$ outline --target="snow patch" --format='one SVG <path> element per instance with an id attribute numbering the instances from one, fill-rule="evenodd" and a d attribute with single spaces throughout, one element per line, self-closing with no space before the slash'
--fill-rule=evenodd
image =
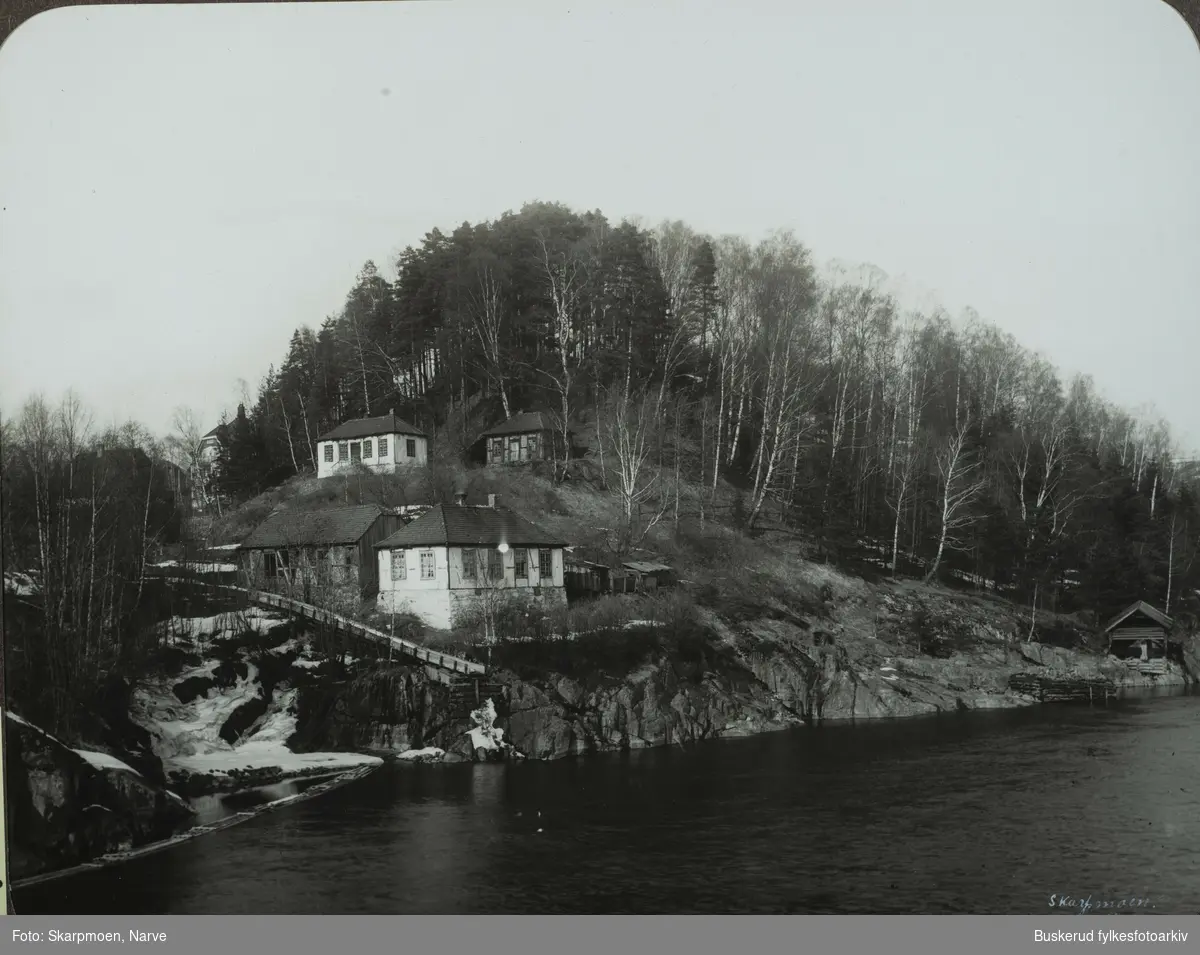
<path id="1" fill-rule="evenodd" d="M 204 638 L 219 640 L 230 639 L 249 631 L 258 635 L 286 623 L 286 619 L 261 608 L 251 607 L 244 610 L 228 612 L 206 617 L 175 617 L 161 624 L 164 633 L 172 637 L 194 641 Z"/>
<path id="2" fill-rule="evenodd" d="M 77 749 L 71 750 L 95 768 L 103 770 L 118 770 L 128 772 L 140 777 L 140 773 L 121 760 L 106 753 Z"/>
<path id="3" fill-rule="evenodd" d="M 397 755 L 398 760 L 413 761 L 438 760 L 444 757 L 445 753 L 442 749 L 435 747 L 427 747 L 420 749 L 411 749 Z"/>
<path id="4" fill-rule="evenodd" d="M 488 698 L 481 707 L 470 714 L 470 718 L 475 724 L 474 728 L 465 733 L 471 738 L 473 749 L 478 750 L 492 751 L 510 748 L 509 744 L 503 743 L 503 730 L 494 725 L 497 715 L 492 699 Z"/>
<path id="5" fill-rule="evenodd" d="M 4 591 L 20 596 L 31 596 L 39 593 L 40 589 L 34 579 L 30 574 L 13 571 L 5 571 L 3 577 Z"/>

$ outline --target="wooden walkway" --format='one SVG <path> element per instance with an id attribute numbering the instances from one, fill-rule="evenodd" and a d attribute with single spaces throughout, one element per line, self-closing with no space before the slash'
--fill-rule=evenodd
<path id="1" fill-rule="evenodd" d="M 422 646 L 407 640 L 395 637 L 339 614 L 277 594 L 225 584 L 213 584 L 193 577 L 173 576 L 157 576 L 153 579 L 188 584 L 210 592 L 247 597 L 254 603 L 302 616 L 346 631 L 354 635 L 383 646 L 424 663 L 430 678 L 450 686 L 456 685 L 464 679 L 479 679 L 487 674 L 487 666 Z"/>

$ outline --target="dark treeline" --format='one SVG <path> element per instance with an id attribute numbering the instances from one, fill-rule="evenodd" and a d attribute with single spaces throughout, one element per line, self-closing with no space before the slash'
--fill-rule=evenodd
<path id="1" fill-rule="evenodd" d="M 163 545 L 179 540 L 187 499 L 185 473 L 167 460 L 167 450 L 137 423 L 96 432 L 82 403 L 70 395 L 55 408 L 39 398 L 29 400 L 15 419 L 4 421 L 0 442 L 0 490 L 4 506 L 2 543 L 5 578 L 6 694 L 21 704 L 24 713 L 55 732 L 71 735 L 89 721 L 116 678 L 136 679 L 157 642 L 147 624 L 154 616 L 143 571 Z"/>
<path id="2" fill-rule="evenodd" d="M 458 456 L 490 423 L 519 410 L 543 410 L 566 433 L 594 433 L 588 449 L 629 516 L 678 507 L 678 486 L 687 484 L 691 511 L 726 481 L 739 489 L 738 518 L 750 528 L 778 518 L 810 537 L 824 557 L 870 556 L 891 573 L 968 576 L 1034 607 L 1107 611 L 1139 597 L 1178 611 L 1200 581 L 1195 559 L 1200 512 L 1165 423 L 1134 416 L 1103 401 L 1087 377 L 1063 382 L 1050 364 L 978 318 L 955 324 L 944 314 L 906 314 L 872 282 L 821 281 L 808 250 L 786 231 L 754 244 L 737 237 L 704 237 L 677 221 L 651 228 L 537 202 L 490 222 L 431 232 L 397 258 L 395 282 L 386 281 L 371 262 L 362 269 L 341 313 L 294 333 L 283 362 L 268 373 L 255 403 L 229 422 L 223 488 L 237 499 L 314 465 L 315 437 L 342 420 L 394 410 L 430 432 L 441 455 Z"/>

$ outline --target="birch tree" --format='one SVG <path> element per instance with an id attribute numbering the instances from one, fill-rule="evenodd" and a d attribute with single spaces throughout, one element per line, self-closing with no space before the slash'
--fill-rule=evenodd
<path id="1" fill-rule="evenodd" d="M 964 415 L 957 426 L 946 438 L 935 453 L 936 474 L 938 479 L 938 499 L 939 533 L 936 553 L 925 579 L 926 584 L 935 578 L 946 548 L 961 549 L 963 544 L 961 533 L 975 521 L 970 507 L 986 485 L 986 480 L 980 476 L 979 462 L 973 459 L 968 448 L 969 421 Z"/>

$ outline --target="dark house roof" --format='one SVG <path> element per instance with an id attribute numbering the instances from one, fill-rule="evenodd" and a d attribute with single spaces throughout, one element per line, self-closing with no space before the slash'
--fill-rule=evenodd
<path id="1" fill-rule="evenodd" d="M 273 513 L 240 544 L 240 551 L 275 547 L 341 545 L 358 543 L 383 512 L 377 505 L 357 505 L 306 511 L 286 509 Z"/>
<path id="2" fill-rule="evenodd" d="M 527 412 L 515 415 L 504 422 L 484 432 L 481 437 L 489 437 L 555 430 L 553 425 L 542 412 Z"/>
<path id="3" fill-rule="evenodd" d="M 201 440 L 209 438 L 216 438 L 219 440 L 224 437 L 224 433 L 227 429 L 227 426 L 223 424 L 219 424 L 204 435 L 203 435 Z"/>
<path id="4" fill-rule="evenodd" d="M 565 546 L 565 542 L 507 509 L 466 505 L 439 505 L 434 506 L 409 524 L 377 544 L 377 548 L 402 548 L 428 546 L 465 545 L 497 545 L 501 543 L 530 546 Z"/>
<path id="5" fill-rule="evenodd" d="M 1152 606 L 1143 601 L 1137 601 L 1112 619 L 1105 627 L 1105 633 L 1110 632 L 1129 617 L 1139 612 L 1165 628 L 1171 628 L 1173 620 Z"/>
<path id="6" fill-rule="evenodd" d="M 360 438 L 396 434 L 400 434 L 426 437 L 423 432 L 393 414 L 381 416 L 350 420 L 342 423 L 330 431 L 318 437 L 318 441 Z"/>

